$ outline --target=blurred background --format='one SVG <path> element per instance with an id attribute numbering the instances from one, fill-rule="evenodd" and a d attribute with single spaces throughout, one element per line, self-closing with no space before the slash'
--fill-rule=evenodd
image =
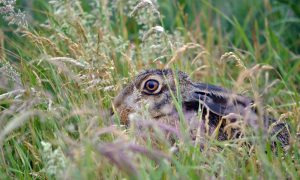
<path id="1" fill-rule="evenodd" d="M 158 5 L 158 9 L 161 15 L 161 22 L 156 23 L 163 26 L 167 32 L 173 33 L 178 31 L 182 36 L 184 41 L 192 41 L 204 45 L 207 51 L 213 50 L 220 56 L 225 52 L 235 49 L 245 50 L 253 56 L 246 60 L 251 64 L 258 63 L 265 63 L 270 64 L 276 68 L 284 79 L 294 82 L 300 82 L 299 76 L 290 76 L 299 72 L 300 66 L 299 58 L 300 48 L 300 2 L 297 0 L 231 0 L 225 2 L 221 0 L 201 0 L 197 1 L 191 0 L 160 0 L 156 1 Z M 137 1 L 111 0 L 113 1 L 99 1 L 100 6 L 111 8 L 109 19 L 105 21 L 109 24 L 109 28 L 114 34 L 132 42 L 139 44 L 141 43 L 141 29 L 149 22 L 138 22 L 146 19 L 140 18 L 130 17 L 129 14 L 133 6 L 137 4 Z M 40 24 L 44 23 L 53 16 L 54 10 L 52 5 L 58 2 L 68 2 L 66 1 L 21 0 L 17 0 L 16 8 L 26 13 L 29 27 L 35 31 L 43 34 L 44 29 L 40 28 Z M 1 30 L 5 36 L 4 46 L 13 52 L 17 52 L 21 53 L 20 47 L 26 47 L 26 42 L 17 34 L 12 32 L 17 28 L 13 25 L 9 27 L 2 17 L 0 23 Z M 87 14 L 95 11 L 93 1 L 81 1 L 82 10 Z M 106 18 L 103 14 L 99 13 L 97 19 Z M 153 20 L 149 26 L 153 25 Z M 11 57 L 12 60 L 17 57 Z"/>
<path id="2" fill-rule="evenodd" d="M 218 33 L 226 34 L 226 38 L 236 45 L 240 44 L 241 48 L 246 45 L 239 39 L 243 38 L 234 35 L 239 34 L 238 29 L 231 23 L 237 23 L 241 25 L 242 30 L 245 30 L 245 34 L 252 42 L 255 41 L 253 36 L 256 31 L 258 42 L 265 42 L 264 33 L 267 27 L 272 30 L 280 42 L 287 48 L 295 53 L 299 53 L 299 34 L 300 24 L 299 20 L 300 14 L 300 4 L 298 0 L 255 0 L 251 1 L 243 0 L 230 0 L 225 2 L 221 0 L 201 0 L 197 1 L 189 0 L 158 0 L 159 10 L 163 17 L 164 27 L 168 30 L 173 31 L 177 29 L 187 29 L 193 32 L 201 31 L 204 37 L 208 36 L 209 31 L 222 31 Z M 37 0 L 17 0 L 17 8 L 25 12 L 30 23 L 36 24 L 41 23 L 46 20 L 49 12 L 49 1 Z M 126 19 L 126 24 L 129 29 L 128 35 L 133 40 L 136 36 L 137 23 L 131 19 Z M 11 29 L 7 27 L 7 23 L 1 18 L 0 23 L 1 27 L 6 34 L 10 36 Z M 84 11 L 88 12 L 93 9 L 90 2 L 82 0 Z M 116 16 L 111 22 L 116 23 L 114 27 L 114 31 L 118 31 L 119 18 L 127 18 L 122 16 Z M 215 40 L 217 43 L 218 39 L 216 36 Z M 112 0 L 111 3 L 119 0 Z"/>

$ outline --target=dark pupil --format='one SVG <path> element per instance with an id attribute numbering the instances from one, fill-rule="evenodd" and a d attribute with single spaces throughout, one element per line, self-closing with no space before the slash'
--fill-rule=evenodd
<path id="1" fill-rule="evenodd" d="M 157 84 L 157 82 L 153 81 L 149 81 L 147 84 L 148 89 L 150 90 L 154 90 L 156 88 Z"/>
<path id="2" fill-rule="evenodd" d="M 155 82 L 152 82 L 152 81 L 148 83 L 148 88 L 150 89 L 154 89 L 155 85 Z"/>

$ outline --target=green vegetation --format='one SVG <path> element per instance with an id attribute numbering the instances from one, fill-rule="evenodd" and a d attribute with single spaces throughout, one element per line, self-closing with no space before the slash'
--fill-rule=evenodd
<path id="1" fill-rule="evenodd" d="M 0 8 L 0 58 L 0 179 L 50 179 L 54 178 L 79 179 L 119 179 L 123 178 L 154 179 L 207 179 L 211 178 L 242 179 L 248 178 L 261 179 L 300 179 L 300 141 L 296 134 L 300 132 L 300 13 L 299 1 L 295 0 L 196 0 L 163 0 L 159 1 L 117 0 L 52 0 L 48 2 L 41 0 L 22 0 L 13 5 L 15 14 L 10 14 L 3 8 L 8 6 L 9 0 L 1 0 Z M 141 138 L 137 129 L 133 127 L 126 128 L 110 119 L 111 101 L 123 86 L 138 72 L 144 69 L 166 67 L 179 69 L 188 73 L 193 79 L 222 86 L 247 95 L 259 102 L 263 102 L 264 110 L 281 121 L 287 121 L 291 128 L 291 142 L 288 148 L 272 151 L 268 142 L 252 140 L 256 138 L 246 136 L 244 140 L 219 142 L 211 138 L 202 151 L 190 142 L 179 139 L 177 143 L 179 151 L 174 153 L 174 147 L 164 140 L 160 129 L 156 129 L 154 137 Z M 28 22 L 13 20 L 23 16 L 17 16 L 18 9 L 27 14 Z M 245 146 L 250 141 L 255 142 Z"/>

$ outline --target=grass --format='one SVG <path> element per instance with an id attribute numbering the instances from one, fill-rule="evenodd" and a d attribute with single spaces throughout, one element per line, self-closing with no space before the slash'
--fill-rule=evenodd
<path id="1" fill-rule="evenodd" d="M 267 0 L 263 1 L 233 0 L 226 2 L 219 0 L 184 1 L 166 0 L 159 1 L 157 6 L 146 3 L 144 8 L 139 8 L 133 16 L 129 15 L 139 2 L 134 0 L 126 1 L 67 1 L 52 1 L 48 3 L 38 1 L 18 1 L 15 8 L 27 12 L 31 19 L 26 27 L 11 25 L 1 18 L 0 49 L 1 68 L 0 77 L 0 176 L 4 179 L 124 179 L 208 179 L 212 178 L 239 179 L 251 178 L 258 179 L 300 179 L 300 143 L 297 135 L 300 131 L 300 85 L 300 40 L 299 10 L 296 1 Z M 251 146 L 242 145 L 241 140 L 220 142 L 209 138 L 206 147 L 202 150 L 188 141 L 178 140 L 178 152 L 163 138 L 161 130 L 156 129 L 154 134 L 145 132 L 146 138 L 142 138 L 134 127 L 124 128 L 117 122 L 113 124 L 109 116 L 112 99 L 131 78 L 143 69 L 167 67 L 187 72 L 194 80 L 222 86 L 247 95 L 263 102 L 263 109 L 278 119 L 288 122 L 291 128 L 291 142 L 288 150 L 278 149 L 273 152 L 268 143 L 251 136 L 246 136 L 244 141 L 256 142 Z"/>

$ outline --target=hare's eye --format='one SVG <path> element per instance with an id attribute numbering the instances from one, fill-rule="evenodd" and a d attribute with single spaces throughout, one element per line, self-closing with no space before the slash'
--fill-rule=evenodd
<path id="1" fill-rule="evenodd" d="M 159 82 L 156 80 L 151 79 L 147 81 L 144 86 L 144 89 L 151 93 L 155 92 L 159 87 Z"/>

